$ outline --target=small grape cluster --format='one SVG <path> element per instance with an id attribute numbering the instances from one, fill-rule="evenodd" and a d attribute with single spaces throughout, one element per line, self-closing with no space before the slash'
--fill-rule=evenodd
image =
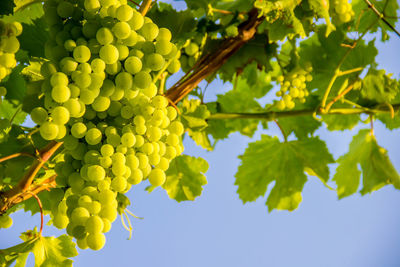
<path id="1" fill-rule="evenodd" d="M 186 41 L 181 50 L 182 55 L 181 55 L 180 59 L 180 63 L 184 72 L 187 72 L 195 65 L 196 61 L 200 58 L 201 54 L 201 49 L 203 40 L 203 36 L 200 36 L 200 35 Z"/>
<path id="2" fill-rule="evenodd" d="M 338 17 L 338 20 L 342 23 L 346 23 L 350 21 L 354 15 L 354 10 L 353 12 L 352 5 L 346 0 L 335 0 L 334 3 L 334 9 Z"/>
<path id="3" fill-rule="evenodd" d="M 306 82 L 310 82 L 312 79 L 312 75 L 309 73 L 312 71 L 312 67 L 310 66 L 305 69 L 300 67 L 296 68 L 292 71 L 284 76 L 282 75 L 277 77 L 277 80 L 280 84 L 280 90 L 275 94 L 282 99 L 276 102 L 276 107 L 280 110 L 289 109 L 293 109 L 295 106 L 295 100 L 297 100 L 301 103 L 305 103 L 306 99 L 305 99 L 309 94 L 309 93 L 306 87 Z"/>
<path id="4" fill-rule="evenodd" d="M 15 22 L 7 23 L 1 20 L 0 21 L 0 81 L 10 74 L 13 68 L 16 66 L 17 62 L 15 58 L 15 53 L 19 50 L 20 46 L 19 41 L 17 37 L 22 33 L 22 26 L 19 22 Z"/>
<path id="5" fill-rule="evenodd" d="M 169 167 L 170 161 L 183 152 L 183 147 L 181 137 L 184 131 L 182 123 L 177 120 L 177 112 L 159 92 L 153 80 L 165 69 L 167 64 L 179 56 L 178 48 L 171 42 L 171 34 L 168 29 L 159 27 L 127 4 L 126 0 L 47 0 L 44 5 L 46 21 L 49 25 L 51 38 L 44 49 L 51 61 L 42 64 L 41 72 L 45 78 L 41 85 L 41 92 L 44 96 L 44 106 L 34 108 L 31 112 L 31 119 L 40 126 L 40 135 L 47 140 L 59 140 L 64 142 L 64 159 L 56 164 L 57 184 L 67 188 L 64 198 L 52 213 L 53 223 L 58 228 L 66 228 L 68 234 L 76 238 L 78 246 L 83 249 L 89 248 L 95 250 L 101 249 L 105 243 L 104 233 L 110 230 L 111 224 L 117 217 L 117 195 L 126 193 L 132 187 L 147 178 L 152 186 L 161 186 L 166 180 L 165 172 Z"/>

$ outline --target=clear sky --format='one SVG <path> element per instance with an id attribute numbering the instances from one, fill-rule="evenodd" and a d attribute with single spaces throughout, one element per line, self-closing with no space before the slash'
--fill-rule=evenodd
<path id="1" fill-rule="evenodd" d="M 400 191 L 394 190 L 392 186 L 387 186 L 376 192 L 362 197 L 357 194 L 339 201 L 335 192 L 325 188 L 317 178 L 311 177 L 303 189 L 303 202 L 295 212 L 275 211 L 268 213 L 264 197 L 253 203 L 243 205 L 236 193 L 237 188 L 234 184 L 234 175 L 240 162 L 237 157 L 244 152 L 248 142 L 257 140 L 261 133 L 280 136 L 280 132 L 274 127 L 267 131 L 258 131 L 253 140 L 233 133 L 228 140 L 220 142 L 214 152 L 205 152 L 186 138 L 185 145 L 185 153 L 203 157 L 211 164 L 207 174 L 208 182 L 204 189 L 203 195 L 193 202 L 179 203 L 168 198 L 165 192 L 160 188 L 149 194 L 143 190 L 147 184 L 136 186 L 128 194 L 133 204 L 129 209 L 144 220 L 133 219 L 134 232 L 132 240 L 127 240 L 128 232 L 124 230 L 119 219 L 114 222 L 112 230 L 108 233 L 106 246 L 99 252 L 84 250 L 76 257 L 74 266 L 84 267 L 88 266 L 105 267 L 111 266 L 170 267 L 202 267 L 206 266 L 253 267 L 265 266 L 278 267 L 294 266 L 317 267 L 389 267 L 400 266 Z M 0 231 L 0 249 L 17 244 L 20 233 L 41 223 L 39 216 L 30 217 L 29 214 L 19 212 L 12 215 L 14 226 L 10 229 Z M 400 170 L 400 130 L 388 131 L 379 123 L 375 123 L 375 130 L 378 143 L 388 150 L 389 155 L 397 170 Z M 400 39 L 394 35 L 390 42 L 379 46 L 380 52 L 378 59 L 381 67 L 399 77 L 400 63 Z M 331 153 L 337 158 L 346 152 L 352 136 L 366 124 L 351 131 L 335 132 L 320 130 L 316 134 L 326 141 Z M 209 97 L 222 92 L 220 83 L 216 83 L 213 87 L 208 89 Z M 60 234 L 48 225 L 44 230 L 44 235 Z"/>

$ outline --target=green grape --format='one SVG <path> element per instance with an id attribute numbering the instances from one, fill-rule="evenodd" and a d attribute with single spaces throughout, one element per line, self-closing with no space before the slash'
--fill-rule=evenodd
<path id="1" fill-rule="evenodd" d="M 162 135 L 162 132 L 160 128 L 152 126 L 150 126 L 146 132 L 146 136 L 150 141 L 154 142 L 160 140 Z"/>
<path id="2" fill-rule="evenodd" d="M 167 137 L 166 142 L 168 145 L 176 147 L 179 143 L 179 139 L 178 135 L 174 134 L 169 134 Z"/>
<path id="3" fill-rule="evenodd" d="M 0 228 L 10 228 L 12 226 L 13 222 L 13 220 L 7 215 L 4 215 L 0 216 Z"/>
<path id="4" fill-rule="evenodd" d="M 118 7 L 116 11 L 116 18 L 121 21 L 127 22 L 128 21 L 132 18 L 133 14 L 133 9 L 128 5 L 122 5 Z"/>
<path id="5" fill-rule="evenodd" d="M 68 80 L 68 76 L 65 74 L 61 72 L 56 72 L 52 74 L 50 79 L 50 83 L 53 87 L 58 86 L 67 86 L 69 81 Z"/>
<path id="6" fill-rule="evenodd" d="M 106 45 L 111 44 L 114 40 L 114 36 L 112 32 L 109 28 L 103 27 L 98 30 L 96 34 L 96 40 L 102 45 Z"/>
<path id="7" fill-rule="evenodd" d="M 161 95 L 157 95 L 159 96 L 154 97 L 151 102 L 151 103 L 155 108 L 162 109 L 167 107 L 168 106 L 168 102 L 167 98 Z"/>
<path id="8" fill-rule="evenodd" d="M 151 170 L 150 174 L 149 175 L 149 182 L 154 186 L 160 186 L 164 184 L 166 180 L 166 176 L 164 172 L 160 169 L 154 168 L 156 169 Z"/>
<path id="9" fill-rule="evenodd" d="M 84 6 L 87 11 L 89 11 L 93 12 L 99 10 L 101 6 L 99 1 L 97 0 L 84 0 Z"/>
<path id="10" fill-rule="evenodd" d="M 168 130 L 171 132 L 169 133 L 173 133 L 179 136 L 181 136 L 184 132 L 184 127 L 182 123 L 178 121 L 174 121 L 169 125 Z"/>
<path id="11" fill-rule="evenodd" d="M 69 222 L 69 220 L 67 216 L 63 214 L 58 213 L 54 216 L 53 220 L 53 224 L 56 228 L 61 229 L 65 229 L 67 226 Z"/>
<path id="12" fill-rule="evenodd" d="M 60 61 L 60 65 L 62 72 L 67 73 L 65 74 L 70 74 L 77 69 L 78 65 L 78 61 L 77 63 L 72 57 L 65 57 Z M 67 78 L 67 84 L 65 84 L 65 87 L 68 83 L 68 76 Z"/>
<path id="13" fill-rule="evenodd" d="M 109 97 L 100 96 L 96 98 L 92 104 L 92 107 L 95 111 L 100 112 L 106 111 L 109 107 L 111 102 Z"/>
<path id="14" fill-rule="evenodd" d="M 165 60 L 164 59 L 160 54 L 154 53 L 149 55 L 148 55 L 145 62 L 146 62 L 146 67 L 147 67 L 154 71 L 158 71 L 162 69 L 163 68 L 165 64 Z"/>
<path id="15" fill-rule="evenodd" d="M 138 41 L 138 35 L 135 31 L 131 31 L 130 35 L 126 38 L 122 40 L 122 44 L 126 46 L 133 47 Z M 128 50 L 128 54 L 129 56 L 129 52 Z"/>
<path id="16" fill-rule="evenodd" d="M 126 165 L 132 170 L 137 169 L 139 166 L 139 160 L 134 154 L 130 154 L 126 156 Z"/>
<path id="17" fill-rule="evenodd" d="M 134 185 L 139 184 L 143 179 L 143 172 L 139 169 L 135 169 L 131 170 L 131 173 L 127 180 L 128 183 Z"/>
<path id="18" fill-rule="evenodd" d="M 188 46 L 185 47 L 185 53 L 190 56 L 194 56 L 199 50 L 199 46 L 195 43 L 191 42 Z"/>
<path id="19" fill-rule="evenodd" d="M 160 54 L 164 56 L 169 54 L 172 50 L 172 43 L 169 42 L 169 41 L 162 39 L 160 40 L 158 40 L 155 45 L 156 53 Z"/>
<path id="20" fill-rule="evenodd" d="M 111 183 L 111 187 L 113 191 L 119 192 L 123 192 L 125 189 L 127 185 L 127 180 L 122 176 L 116 176 L 112 181 Z"/>
<path id="21" fill-rule="evenodd" d="M 124 133 L 121 138 L 121 143 L 126 147 L 133 147 L 136 141 L 135 135 L 132 133 L 131 133 L 127 132 L 129 133 Z"/>
<path id="22" fill-rule="evenodd" d="M 73 137 L 78 138 L 82 138 L 86 135 L 87 129 L 86 125 L 81 122 L 76 122 L 78 123 L 74 123 L 71 128 L 71 133 Z"/>
<path id="23" fill-rule="evenodd" d="M 64 139 L 63 141 L 64 143 L 64 147 L 68 150 L 73 150 L 77 147 L 79 142 L 78 139 L 77 139 L 71 135 L 67 135 Z"/>
<path id="24" fill-rule="evenodd" d="M 90 145 L 95 145 L 101 142 L 102 136 L 102 134 L 100 130 L 96 128 L 91 128 L 86 132 L 85 137 L 86 142 Z"/>
<path id="25" fill-rule="evenodd" d="M 48 113 L 44 108 L 40 107 L 37 107 L 32 110 L 30 115 L 32 120 L 37 124 L 42 124 L 46 121 L 48 117 Z"/>
<path id="26" fill-rule="evenodd" d="M 159 163 L 161 159 L 160 155 L 157 153 L 152 153 L 154 154 L 150 154 L 149 157 L 149 161 L 150 165 L 156 166 L 158 163 L 159 165 Z"/>
<path id="27" fill-rule="evenodd" d="M 105 71 L 106 65 L 106 64 L 103 60 L 99 58 L 96 58 L 92 60 L 90 64 L 91 64 L 91 69 L 92 67 L 93 72 L 97 73 L 101 73 Z"/>
<path id="28" fill-rule="evenodd" d="M 102 47 L 99 52 L 100 59 L 101 59 L 108 65 L 116 63 L 118 61 L 119 55 L 118 49 L 113 45 L 109 44 L 108 44 Z M 107 67 L 106 68 L 107 70 Z"/>
<path id="29" fill-rule="evenodd" d="M 72 212 L 70 217 L 70 221 L 74 222 L 72 223 L 83 225 L 90 216 L 90 215 L 89 211 L 85 208 L 81 207 L 76 207 Z"/>
<path id="30" fill-rule="evenodd" d="M 89 206 L 92 201 L 92 198 L 88 195 L 83 195 L 79 197 L 78 202 L 78 206 L 79 206 L 87 208 L 87 206 Z"/>
<path id="31" fill-rule="evenodd" d="M 112 163 L 112 159 L 109 157 L 102 157 L 100 160 L 100 165 L 105 168 L 107 168 L 111 167 Z"/>
<path id="32" fill-rule="evenodd" d="M 77 244 L 79 248 L 83 250 L 89 248 L 87 244 L 87 237 L 84 237 L 86 238 L 78 239 L 76 240 L 76 244 Z"/>
<path id="33" fill-rule="evenodd" d="M 150 86 L 152 82 L 152 79 L 150 74 L 146 72 L 142 71 L 141 71 L 135 75 L 134 80 L 134 84 L 139 88 L 144 89 Z"/>
<path id="34" fill-rule="evenodd" d="M 111 224 L 110 220 L 106 219 L 107 218 L 102 218 L 104 224 L 103 227 L 103 233 L 106 233 L 110 231 L 112 225 Z"/>
<path id="35" fill-rule="evenodd" d="M 276 105 L 277 109 L 282 110 L 284 110 L 286 106 L 285 101 L 281 100 L 280 99 L 277 103 L 276 101 Z"/>
<path id="36" fill-rule="evenodd" d="M 128 22 L 131 28 L 136 31 L 137 30 L 138 30 L 142 27 L 144 23 L 144 19 L 142 15 L 138 12 L 135 10 L 133 10 L 132 15 L 132 17 Z"/>
<path id="37" fill-rule="evenodd" d="M 131 74 L 127 72 L 120 72 L 115 78 L 115 84 L 117 88 L 123 89 L 125 89 L 123 90 L 132 88 L 133 84 L 133 79 Z"/>
<path id="38" fill-rule="evenodd" d="M 99 191 L 109 190 L 110 189 L 110 185 L 111 183 L 109 178 L 107 178 L 101 181 L 97 184 L 97 187 Z"/>
<path id="39" fill-rule="evenodd" d="M 89 248 L 93 250 L 99 250 L 103 248 L 105 244 L 106 240 L 105 235 L 101 233 L 96 233 L 92 234 L 89 234 L 86 238 L 86 242 Z"/>
<path id="40" fill-rule="evenodd" d="M 104 225 L 103 221 L 100 217 L 95 215 L 96 216 L 92 216 L 86 221 L 85 225 L 86 231 L 90 234 L 102 233 Z"/>
<path id="41" fill-rule="evenodd" d="M 76 74 L 74 75 L 74 79 L 73 79 L 77 85 L 78 86 L 81 88 L 86 88 L 90 85 L 92 81 L 91 80 L 91 76 L 87 73 L 82 72 L 80 71 L 76 71 Z"/>
<path id="42" fill-rule="evenodd" d="M 102 206 L 102 209 L 99 214 L 100 217 L 103 218 L 107 219 L 112 222 L 116 220 L 118 213 L 117 215 L 117 210 L 111 205 L 107 204 L 107 205 Z"/>
<path id="43" fill-rule="evenodd" d="M 113 33 L 117 38 L 122 40 L 127 38 L 129 37 L 131 33 L 131 29 L 128 23 L 123 21 L 119 21 L 121 22 L 117 22 L 112 28 L 112 31 Z"/>
<path id="44" fill-rule="evenodd" d="M 63 125 L 67 123 L 69 121 L 70 117 L 70 113 L 67 108 L 66 108 L 62 106 L 58 106 L 53 109 L 51 113 L 51 117 L 54 123 L 58 124 L 59 125 Z"/>
<path id="45" fill-rule="evenodd" d="M 119 52 L 119 56 L 118 60 L 122 61 L 126 59 L 129 55 L 129 49 L 126 45 L 120 44 L 116 44 L 116 46 Z"/>
<path id="46" fill-rule="evenodd" d="M 108 144 L 104 144 L 103 146 L 102 144 L 101 150 L 101 154 L 105 157 L 111 157 L 114 153 L 114 149 L 112 145 Z"/>
<path id="47" fill-rule="evenodd" d="M 167 68 L 167 71 L 172 74 L 176 73 L 177 72 L 181 69 L 181 64 L 179 60 L 177 59 L 175 59 L 171 61 Z"/>
<path id="48" fill-rule="evenodd" d="M 96 165 L 91 165 L 93 166 L 89 166 L 87 172 L 87 176 L 89 181 L 98 182 L 104 179 L 106 174 L 104 169 L 102 166 Z"/>
<path id="49" fill-rule="evenodd" d="M 43 139 L 48 140 L 53 140 L 57 138 L 59 130 L 57 124 L 50 122 L 46 122 L 40 125 L 40 133 Z"/>
<path id="50" fill-rule="evenodd" d="M 161 157 L 159 162 L 158 165 L 157 163 L 155 167 L 160 169 L 164 171 L 166 171 L 169 167 L 169 160 L 164 157 Z"/>
<path id="51" fill-rule="evenodd" d="M 161 40 L 170 42 L 172 38 L 172 35 L 169 29 L 165 28 L 160 28 L 159 31 L 157 38 L 157 41 L 160 41 Z"/>
<path id="52" fill-rule="evenodd" d="M 140 30 L 140 32 L 144 38 L 148 41 L 153 41 L 157 37 L 159 33 L 159 29 L 157 25 L 153 23 L 149 22 L 151 23 L 145 23 Z"/>
<path id="53" fill-rule="evenodd" d="M 88 47 L 87 46 L 79 45 L 73 51 L 73 57 L 77 62 L 82 63 L 86 62 L 90 59 L 91 55 L 91 53 Z"/>
<path id="54" fill-rule="evenodd" d="M 92 91 L 87 89 L 82 89 L 80 93 L 80 99 L 84 104 L 89 105 L 93 103 L 95 99 L 95 95 Z"/>
<path id="55" fill-rule="evenodd" d="M 132 74 L 135 74 L 139 72 L 142 68 L 142 62 L 139 57 L 134 56 L 130 56 L 125 60 L 124 67 L 126 71 Z"/>
<path id="56" fill-rule="evenodd" d="M 124 164 L 117 162 L 119 163 L 113 163 L 112 168 L 112 173 L 116 176 L 123 176 L 125 174 L 126 170 L 126 166 Z"/>
<path id="57" fill-rule="evenodd" d="M 110 134 L 111 135 L 108 135 L 106 140 L 108 141 L 106 142 L 114 147 L 117 147 L 120 143 L 120 136 L 117 134 Z"/>
<path id="58" fill-rule="evenodd" d="M 81 105 L 78 99 L 74 98 L 70 98 L 69 100 L 64 103 L 64 107 L 69 111 L 71 117 L 77 118 L 80 117 L 81 109 Z"/>
<path id="59" fill-rule="evenodd" d="M 58 85 L 53 87 L 51 92 L 51 96 L 53 100 L 59 103 L 63 103 L 67 101 L 70 97 L 71 96 L 71 92 L 69 88 L 67 86 L 59 85 Z"/>
<path id="60" fill-rule="evenodd" d="M 102 205 L 105 205 L 114 201 L 115 201 L 116 196 L 114 192 L 110 190 L 104 190 L 100 192 L 98 198 L 99 196 L 99 200 Z"/>

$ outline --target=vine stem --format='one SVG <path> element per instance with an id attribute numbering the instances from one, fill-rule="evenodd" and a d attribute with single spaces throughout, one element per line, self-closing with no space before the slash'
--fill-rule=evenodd
<path id="1" fill-rule="evenodd" d="M 327 112 L 328 112 L 333 104 L 343 97 L 348 93 L 354 88 L 354 84 L 352 84 L 346 88 L 343 92 L 338 95 L 331 101 L 327 104 L 325 109 L 326 111 Z"/>
<path id="2" fill-rule="evenodd" d="M 36 159 L 36 156 L 29 153 L 23 152 L 18 152 L 20 153 L 16 153 L 0 158 L 0 163 L 11 159 L 23 156 L 30 157 Z"/>
<path id="3" fill-rule="evenodd" d="M 139 12 L 144 16 L 145 16 L 150 8 L 151 4 L 152 4 L 152 0 L 143 0 L 142 4 L 140 5 Z"/>
<path id="4" fill-rule="evenodd" d="M 266 19 L 262 16 L 258 16 L 258 11 L 254 7 L 248 14 L 248 20 L 239 25 L 239 35 L 236 37 L 227 39 L 220 44 L 216 50 L 210 53 L 203 55 L 195 65 L 195 67 L 183 77 L 165 93 L 165 96 L 170 99 L 172 103 L 177 103 L 187 95 L 194 89 L 195 89 L 200 82 L 210 76 L 216 71 L 234 54 L 245 44 L 255 36 L 257 27 Z"/>
<path id="5" fill-rule="evenodd" d="M 51 188 L 55 186 L 55 176 L 50 180 L 50 178 L 38 185 L 32 185 L 34 179 L 39 171 L 44 165 L 53 155 L 63 143 L 61 142 L 52 141 L 45 147 L 39 151 L 38 158 L 34 161 L 29 169 L 21 180 L 18 185 L 5 192 L 0 192 L 0 214 L 4 213 L 7 210 L 14 205 L 31 197 L 29 194 L 32 193 L 38 194 L 41 191 Z"/>
<path id="6" fill-rule="evenodd" d="M 40 209 L 41 217 L 41 221 L 39 234 L 42 235 L 44 220 L 43 207 L 40 199 L 37 195 L 30 192 L 26 192 L 29 194 L 34 197 L 37 201 L 38 205 Z"/>
<path id="7" fill-rule="evenodd" d="M 262 119 L 270 121 L 280 118 L 302 116 L 308 116 L 313 115 L 316 109 L 309 109 L 305 110 L 297 110 L 276 112 L 272 111 L 271 112 L 257 113 L 220 113 L 212 114 L 207 120 L 232 119 Z M 384 108 L 382 107 L 371 108 L 371 109 L 363 107 L 357 108 L 343 108 L 331 109 L 328 113 L 324 113 L 321 111 L 317 111 L 317 114 L 322 115 L 339 115 L 337 114 L 345 115 L 364 114 L 362 113 L 368 114 L 391 113 L 391 109 L 385 106 Z M 400 108 L 400 104 L 392 105 L 394 111 L 398 111 Z"/>

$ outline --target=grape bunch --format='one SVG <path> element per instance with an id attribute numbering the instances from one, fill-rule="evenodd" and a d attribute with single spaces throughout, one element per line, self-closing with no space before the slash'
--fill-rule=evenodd
<path id="1" fill-rule="evenodd" d="M 198 59 L 200 58 L 201 54 L 201 48 L 203 45 L 203 40 L 204 42 L 203 36 L 200 35 L 186 41 L 181 50 L 180 63 L 184 72 L 188 72 L 195 64 Z"/>
<path id="2" fill-rule="evenodd" d="M 353 12 L 352 5 L 346 0 L 335 0 L 334 3 L 334 9 L 337 15 L 338 19 L 341 23 L 346 23 L 350 21 L 354 15 L 354 10 Z"/>
<path id="3" fill-rule="evenodd" d="M 0 81 L 4 79 L 8 75 L 10 74 L 12 69 L 16 66 L 17 62 L 15 58 L 15 53 L 19 50 L 20 46 L 19 41 L 17 37 L 22 33 L 22 26 L 19 22 L 15 22 L 7 23 L 1 20 L 0 21 Z M 4 94 L 4 92 L 1 93 Z"/>
<path id="4" fill-rule="evenodd" d="M 159 27 L 127 4 L 126 0 L 49 0 L 44 3 L 45 18 L 49 26 L 50 38 L 45 47 L 45 53 L 51 60 L 42 64 L 41 73 L 45 78 L 41 84 L 39 94 L 44 95 L 44 104 L 31 110 L 31 119 L 39 125 L 39 132 L 43 139 L 62 141 L 64 146 L 63 159 L 56 164 L 57 182 L 59 186 L 67 188 L 63 199 L 52 213 L 53 224 L 60 229 L 66 228 L 67 233 L 77 239 L 78 246 L 82 249 L 89 248 L 95 250 L 101 249 L 105 243 L 104 233 L 108 232 L 118 213 L 117 195 L 126 193 L 132 187 L 147 178 L 152 186 L 162 186 L 167 178 L 165 172 L 169 167 L 170 161 L 183 152 L 183 147 L 181 137 L 185 129 L 178 119 L 176 109 L 168 104 L 168 100 L 158 92 L 155 79 L 179 54 L 177 47 L 171 42 L 171 34 L 168 29 Z"/>
<path id="5" fill-rule="evenodd" d="M 277 81 L 280 85 L 280 90 L 275 94 L 282 99 L 276 102 L 276 107 L 280 110 L 289 109 L 293 109 L 295 106 L 295 100 L 297 100 L 301 103 L 305 103 L 306 99 L 305 99 L 309 94 L 309 93 L 306 87 L 306 82 L 310 82 L 312 80 L 312 76 L 310 73 L 312 70 L 311 64 L 304 69 L 299 66 L 284 76 L 281 75 L 277 77 Z"/>

